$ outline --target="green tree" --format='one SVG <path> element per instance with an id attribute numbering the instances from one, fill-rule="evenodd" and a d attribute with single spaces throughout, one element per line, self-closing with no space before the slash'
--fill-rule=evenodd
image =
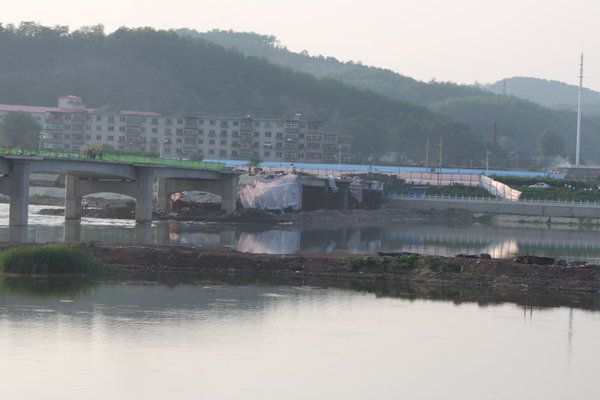
<path id="1" fill-rule="evenodd" d="M 546 129 L 540 133 L 537 138 L 537 150 L 540 155 L 545 156 L 554 156 L 563 154 L 564 148 L 564 141 L 561 135 L 557 132 L 551 129 Z"/>
<path id="2" fill-rule="evenodd" d="M 40 125 L 28 112 L 22 111 L 10 111 L 3 116 L 0 120 L 0 140 L 2 145 L 18 146 L 31 149 L 37 148 L 39 143 L 39 136 L 42 129 Z"/>

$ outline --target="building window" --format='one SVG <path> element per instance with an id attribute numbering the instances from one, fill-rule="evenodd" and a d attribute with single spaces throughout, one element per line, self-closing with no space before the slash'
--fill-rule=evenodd
<path id="1" fill-rule="evenodd" d="M 109 126 L 108 129 L 108 131 L 113 132 L 114 130 L 114 126 Z"/>
<path id="2" fill-rule="evenodd" d="M 102 119 L 103 118 L 99 115 L 96 116 L 96 121 L 101 121 Z"/>
<path id="3" fill-rule="evenodd" d="M 209 123 L 211 125 L 216 125 L 216 121 L 214 120 L 210 120 Z"/>
<path id="4" fill-rule="evenodd" d="M 272 136 L 272 132 L 271 131 L 267 131 L 266 133 L 265 131 L 265 137 L 271 138 L 270 137 Z"/>
<path id="5" fill-rule="evenodd" d="M 108 122 L 110 123 L 114 123 L 115 121 L 114 116 L 109 116 L 108 118 Z"/>
<path id="6" fill-rule="evenodd" d="M 216 140 L 213 139 L 209 140 L 209 144 L 212 145 L 216 144 L 215 143 L 215 141 Z"/>
<path id="7" fill-rule="evenodd" d="M 256 127 L 260 127 L 260 122 L 254 122 L 254 126 Z"/>
<path id="8" fill-rule="evenodd" d="M 221 140 L 221 145 L 227 145 L 227 140 Z"/>
<path id="9" fill-rule="evenodd" d="M 100 135 L 96 135 L 96 140 L 101 141 L 102 140 L 102 136 Z"/>
<path id="10" fill-rule="evenodd" d="M 214 149 L 209 149 L 209 153 L 210 155 L 214 155 L 215 152 Z"/>

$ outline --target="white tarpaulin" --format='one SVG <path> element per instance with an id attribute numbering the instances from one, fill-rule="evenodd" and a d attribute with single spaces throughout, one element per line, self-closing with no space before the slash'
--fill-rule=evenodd
<path id="1" fill-rule="evenodd" d="M 482 187 L 495 196 L 514 201 L 519 200 L 521 192 L 511 188 L 503 183 L 496 181 L 484 175 L 481 175 L 480 186 Z"/>
<path id="2" fill-rule="evenodd" d="M 297 175 L 291 174 L 279 176 L 270 176 L 265 179 L 255 181 L 255 184 L 243 186 L 239 190 L 240 200 L 244 208 L 254 208 L 262 210 L 281 210 L 289 208 L 296 210 L 301 210 L 302 206 L 302 187 L 298 180 Z"/>

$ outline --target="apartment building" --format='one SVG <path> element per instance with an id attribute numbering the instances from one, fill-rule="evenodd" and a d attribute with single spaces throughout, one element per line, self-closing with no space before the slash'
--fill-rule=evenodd
<path id="1" fill-rule="evenodd" d="M 324 130 L 324 122 L 303 120 L 301 114 L 292 119 L 256 119 L 249 116 L 238 118 L 163 115 L 151 112 L 123 111 L 116 113 L 106 113 L 87 108 L 80 97 L 69 95 L 58 98 L 58 107 L 46 107 L 7 105 L 0 105 L 0 117 L 7 112 L 19 110 L 29 112 L 39 122 L 43 129 L 40 136 L 40 149 L 67 151 L 77 151 L 83 146 L 99 142 L 105 143 L 117 149 L 156 152 L 162 157 L 185 158 L 198 153 L 205 159 L 248 159 L 256 157 L 266 161 L 297 162 L 326 162 L 351 161 L 351 136 Z"/>

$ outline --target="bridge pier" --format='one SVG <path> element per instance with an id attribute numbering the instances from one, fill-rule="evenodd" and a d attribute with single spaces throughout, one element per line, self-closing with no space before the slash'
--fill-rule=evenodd
<path id="1" fill-rule="evenodd" d="M 139 169 L 135 185 L 136 185 L 135 192 L 136 204 L 135 217 L 136 223 L 148 223 L 152 221 L 153 191 L 153 173 L 148 169 Z"/>
<path id="2" fill-rule="evenodd" d="M 167 187 L 168 179 L 166 178 L 158 178 L 157 181 L 157 210 L 162 211 L 166 211 L 170 209 L 170 200 L 169 195 Z"/>
<path id="3" fill-rule="evenodd" d="M 220 193 L 222 198 L 221 209 L 226 211 L 227 213 L 231 213 L 235 211 L 237 207 L 238 189 L 237 191 L 238 176 L 227 176 L 222 178 L 219 183 L 220 183 L 221 189 Z"/>
<path id="4" fill-rule="evenodd" d="M 81 220 L 81 208 L 82 196 L 80 192 L 80 186 L 79 178 L 70 174 L 66 174 L 65 181 L 65 220 Z"/>
<path id="5" fill-rule="evenodd" d="M 10 176 L 10 186 L 9 190 L 10 202 L 10 206 L 9 225 L 14 226 L 26 226 L 28 222 L 29 189 L 29 181 L 30 165 L 27 163 L 14 163 Z"/>
<path id="6" fill-rule="evenodd" d="M 31 169 L 29 162 L 17 161 L 13 161 L 6 169 L 5 176 L 0 179 L 0 192 L 8 195 L 10 198 L 9 226 L 26 226 L 28 222 L 29 188 L 29 176 Z"/>

